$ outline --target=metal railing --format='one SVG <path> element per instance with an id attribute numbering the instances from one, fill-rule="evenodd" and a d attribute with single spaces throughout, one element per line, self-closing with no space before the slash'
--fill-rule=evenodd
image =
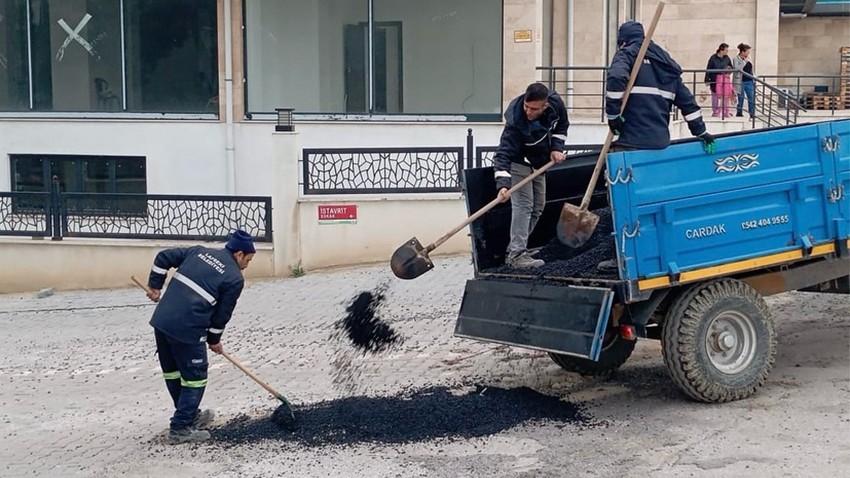
<path id="1" fill-rule="evenodd" d="M 176 195 L 74 193 L 60 193 L 56 185 L 52 193 L 0 192 L 0 235 L 15 236 L 50 237 L 56 241 L 66 237 L 192 240 L 207 241 L 225 241 L 233 230 L 240 228 L 252 235 L 257 242 L 272 242 L 272 206 L 270 197 L 254 196 L 200 196 Z"/>
<path id="2" fill-rule="evenodd" d="M 834 117 L 836 110 L 850 109 L 850 76 L 834 75 L 767 75 L 758 77 L 795 99 L 805 110 L 829 110 Z"/>
<path id="3" fill-rule="evenodd" d="M 48 237 L 52 234 L 54 217 L 52 213 L 51 202 L 51 194 L 44 192 L 0 192 L 0 235 L 13 236 Z"/>
<path id="4" fill-rule="evenodd" d="M 800 111 L 804 109 L 792 95 L 766 82 L 762 77 L 753 76 L 741 71 L 742 76 L 754 80 L 755 115 L 749 117 L 752 126 L 756 128 L 758 120 L 766 127 L 795 124 L 799 115 Z M 703 101 L 711 95 L 709 87 L 704 81 L 705 73 L 729 73 L 729 70 L 710 70 L 688 69 L 683 71 L 683 77 L 687 78 L 686 85 Z M 721 94 L 718 98 L 718 102 L 729 102 L 735 99 Z M 747 110 L 746 99 L 742 109 Z M 680 112 L 676 111 L 676 118 Z M 736 106 L 731 107 L 734 111 Z M 718 118 L 722 120 L 727 118 Z"/>
<path id="5" fill-rule="evenodd" d="M 413 147 L 409 148 L 346 148 L 302 149 L 302 184 L 304 195 L 337 194 L 425 193 L 455 192 L 460 190 L 458 179 L 463 164 L 464 154 L 463 147 Z"/>
<path id="6" fill-rule="evenodd" d="M 567 105 L 572 116 L 597 117 L 601 122 L 605 122 L 605 99 L 607 66 L 578 66 L 572 67 L 552 66 L 550 67 L 537 67 L 543 82 L 560 93 Z M 750 119 L 755 128 L 757 121 L 761 121 L 767 127 L 795 123 L 800 111 L 805 109 L 799 100 L 799 96 L 788 90 L 771 84 L 765 79 L 777 77 L 755 77 L 742 73 L 755 80 L 756 116 Z M 706 104 L 710 93 L 704 82 L 704 75 L 709 72 L 715 73 L 728 72 L 728 70 L 685 69 L 682 75 L 683 80 L 702 106 L 710 108 L 710 104 Z M 673 118 L 679 118 L 679 110 L 674 107 Z M 837 81 L 846 81 L 847 77 L 837 77 Z M 723 97 L 719 100 L 728 102 L 732 99 Z M 737 109 L 736 105 L 732 107 L 733 111 Z"/>
<path id="7" fill-rule="evenodd" d="M 493 166 L 493 157 L 499 146 L 493 145 L 476 146 L 472 129 L 468 128 L 465 147 L 444 146 L 399 148 L 348 148 L 304 149 L 301 160 L 302 176 L 300 184 L 305 195 L 351 194 L 396 194 L 462 192 L 461 169 Z M 567 155 L 601 150 L 601 145 L 578 144 L 574 145 L 567 144 Z"/>

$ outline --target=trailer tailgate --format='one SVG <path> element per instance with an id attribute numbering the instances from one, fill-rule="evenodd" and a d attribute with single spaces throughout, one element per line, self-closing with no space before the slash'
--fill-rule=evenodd
<path id="1" fill-rule="evenodd" d="M 598 360 L 614 295 L 612 289 L 593 287 L 548 285 L 544 284 L 472 279 L 467 282 L 455 331 L 456 336 L 584 357 L 593 360 Z"/>

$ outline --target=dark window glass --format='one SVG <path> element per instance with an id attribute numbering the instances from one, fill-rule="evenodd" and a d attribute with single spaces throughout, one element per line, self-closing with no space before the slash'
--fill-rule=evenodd
<path id="1" fill-rule="evenodd" d="M 451 114 L 500 116 L 502 87 L 502 2 L 491 0 L 245 0 L 247 101 L 249 112 L 270 112 L 279 107 L 290 107 L 301 113 Z"/>
<path id="2" fill-rule="evenodd" d="M 26 192 L 44 192 L 48 190 L 47 185 L 46 173 L 43 159 L 39 157 L 22 157 L 11 160 L 12 170 L 13 191 Z"/>
<path id="3" fill-rule="evenodd" d="M 85 159 L 81 161 L 82 171 L 82 192 L 101 193 L 106 193 L 110 192 L 111 174 L 111 160 L 96 159 Z"/>
<path id="4" fill-rule="evenodd" d="M 120 2 L 115 0 L 31 0 L 31 8 L 33 75 L 33 92 L 35 109 L 41 111 L 85 112 L 94 111 L 120 111 L 122 84 Z"/>
<path id="5" fill-rule="evenodd" d="M 128 111 L 149 112 L 218 112 L 218 70 L 217 65 L 216 0 L 125 0 L 125 44 L 128 91 L 127 106 Z"/>
<path id="6" fill-rule="evenodd" d="M 11 155 L 12 191 L 50 192 L 53 176 L 58 179 L 60 192 L 89 193 L 146 193 L 146 161 L 144 157 L 76 156 L 54 155 Z"/>
<path id="7" fill-rule="evenodd" d="M 146 166 L 143 158 L 127 158 L 125 159 L 115 159 L 115 191 L 119 193 L 137 193 L 142 194 L 146 193 Z"/>
<path id="8" fill-rule="evenodd" d="M 29 88 L 26 9 L 26 0 L 0 0 L 0 110 L 19 111 L 29 109 Z"/>

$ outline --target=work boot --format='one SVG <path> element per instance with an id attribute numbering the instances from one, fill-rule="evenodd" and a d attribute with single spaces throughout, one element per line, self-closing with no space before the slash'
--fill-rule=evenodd
<path id="1" fill-rule="evenodd" d="M 597 265 L 597 269 L 601 272 L 606 273 L 617 272 L 619 271 L 619 267 L 616 259 L 606 260 L 601 262 Z"/>
<path id="2" fill-rule="evenodd" d="M 204 429 L 211 424 L 215 417 L 214 411 L 210 409 L 203 410 L 199 410 L 196 415 L 191 426 L 196 429 Z"/>
<path id="3" fill-rule="evenodd" d="M 531 255 L 526 252 L 524 252 L 519 255 L 513 258 L 508 258 L 508 265 L 515 268 L 522 269 L 534 268 L 538 268 L 544 265 L 546 263 L 542 260 L 538 259 L 534 259 Z"/>
<path id="4" fill-rule="evenodd" d="M 198 443 L 211 439 L 211 434 L 205 430 L 199 430 L 192 428 L 178 429 L 180 430 L 170 429 L 169 434 L 169 444 Z"/>

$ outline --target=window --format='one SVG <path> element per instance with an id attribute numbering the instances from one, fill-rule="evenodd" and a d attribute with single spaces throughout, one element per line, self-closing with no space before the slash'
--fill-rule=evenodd
<path id="1" fill-rule="evenodd" d="M 502 62 L 502 2 L 497 0 L 318 0 L 307 2 L 300 0 L 245 0 L 247 105 L 248 112 L 272 112 L 279 107 L 291 107 L 298 113 L 353 114 L 464 115 L 468 118 L 500 118 Z"/>
<path id="2" fill-rule="evenodd" d="M 28 61 L 26 0 L 0 0 L 0 110 L 13 111 L 21 111 L 29 109 L 29 82 Z"/>
<path id="3" fill-rule="evenodd" d="M 0 111 L 89 112 L 218 113 L 218 76 L 217 58 L 216 0 L 0 0 Z"/>
<path id="4" fill-rule="evenodd" d="M 141 157 L 84 156 L 17 154 L 10 156 L 12 185 L 12 191 L 31 192 L 50 192 L 53 176 L 58 179 L 60 192 L 95 193 L 146 193 L 146 159 Z"/>

